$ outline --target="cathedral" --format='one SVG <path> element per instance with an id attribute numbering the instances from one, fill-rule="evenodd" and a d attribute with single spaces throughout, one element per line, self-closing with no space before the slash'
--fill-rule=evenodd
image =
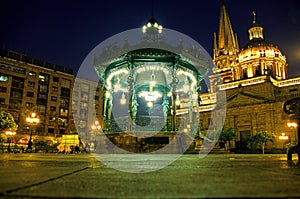
<path id="1" fill-rule="evenodd" d="M 215 129 L 218 124 L 224 122 L 224 126 L 234 128 L 237 133 L 233 147 L 239 149 L 245 149 L 247 145 L 247 140 L 256 133 L 264 131 L 275 135 L 275 141 L 270 148 L 279 148 L 287 146 L 287 144 L 295 144 L 297 139 L 297 130 L 295 123 L 291 124 L 287 114 L 283 110 L 283 104 L 289 99 L 299 96 L 300 84 L 300 78 L 288 78 L 287 74 L 288 66 L 285 55 L 280 50 L 277 46 L 265 40 L 263 32 L 263 27 L 257 20 L 254 12 L 254 18 L 248 29 L 249 39 L 248 43 L 244 45 L 240 48 L 237 36 L 234 32 L 226 6 L 222 3 L 220 11 L 218 34 L 214 33 L 214 43 L 213 58 L 214 66 L 212 69 L 212 73 L 209 77 L 210 85 L 208 92 L 200 95 L 200 133 L 208 134 L 210 129 Z M 217 101 L 219 93 L 224 93 L 225 98 L 225 102 L 223 106 L 224 113 L 221 119 L 216 119 L 211 115 L 220 108 Z M 287 140 L 278 139 L 285 135 Z"/>

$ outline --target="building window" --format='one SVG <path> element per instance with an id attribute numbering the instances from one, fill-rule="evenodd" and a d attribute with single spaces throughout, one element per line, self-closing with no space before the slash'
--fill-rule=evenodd
<path id="1" fill-rule="evenodd" d="M 59 82 L 59 77 L 53 77 L 53 82 Z"/>
<path id="2" fill-rule="evenodd" d="M 65 87 L 66 88 L 70 88 L 71 86 L 71 81 L 68 79 L 62 78 L 62 81 L 61 86 Z"/>
<path id="3" fill-rule="evenodd" d="M 88 92 L 89 90 L 89 85 L 85 84 L 82 84 L 81 86 L 81 90 L 84 91 Z"/>
<path id="4" fill-rule="evenodd" d="M 61 96 L 64 97 L 70 97 L 70 89 L 66 88 L 61 88 Z"/>
<path id="5" fill-rule="evenodd" d="M 5 98 L 0 98 L 0 104 L 3 105 L 5 104 Z"/>
<path id="6" fill-rule="evenodd" d="M 46 85 L 39 85 L 39 92 L 43 93 L 47 93 L 48 91 L 48 86 Z"/>
<path id="7" fill-rule="evenodd" d="M 22 91 L 17 89 L 12 89 L 11 92 L 10 96 L 13 98 L 16 98 L 21 99 L 22 97 Z"/>
<path id="8" fill-rule="evenodd" d="M 48 83 L 49 81 L 49 74 L 41 73 L 39 75 L 39 83 Z"/>
<path id="9" fill-rule="evenodd" d="M 64 107 L 68 107 L 69 105 L 69 99 L 64 98 L 60 98 L 60 106 Z"/>
<path id="10" fill-rule="evenodd" d="M 33 103 L 29 102 L 26 102 L 25 106 L 27 107 L 25 108 L 32 108 L 33 107 Z"/>
<path id="11" fill-rule="evenodd" d="M 19 88 L 23 89 L 24 87 L 24 79 L 23 78 L 15 77 L 13 75 L 12 82 L 12 87 Z"/>
<path id="12" fill-rule="evenodd" d="M 68 115 L 68 109 L 65 109 L 61 108 L 60 111 L 60 116 L 65 117 L 69 116 Z"/>
<path id="13" fill-rule="evenodd" d="M 59 134 L 65 134 L 65 130 L 64 129 L 60 129 L 59 132 Z"/>
<path id="14" fill-rule="evenodd" d="M 81 93 L 81 100 L 86 101 L 88 101 L 88 93 Z"/>
<path id="15" fill-rule="evenodd" d="M 56 111 L 56 107 L 54 106 L 50 106 L 50 111 Z"/>
<path id="16" fill-rule="evenodd" d="M 56 118 L 51 116 L 50 118 L 49 116 L 49 121 L 53 122 L 51 121 L 55 121 Z"/>
<path id="17" fill-rule="evenodd" d="M 35 82 L 29 81 L 28 82 L 28 87 L 34 87 L 35 86 Z"/>
<path id="18" fill-rule="evenodd" d="M 47 95 L 42 93 L 39 93 L 38 96 L 39 99 L 47 99 Z"/>
<path id="19" fill-rule="evenodd" d="M 53 92 L 58 92 L 58 87 L 53 86 L 52 89 Z"/>
<path id="20" fill-rule="evenodd" d="M 88 104 L 86 102 L 82 102 L 81 104 L 80 102 L 80 108 L 84 109 L 88 107 Z"/>
<path id="21" fill-rule="evenodd" d="M 8 76 L 3 74 L 0 74 L 0 81 L 3 82 L 7 82 L 8 80 Z"/>
<path id="22" fill-rule="evenodd" d="M 37 107 L 37 111 L 40 113 L 44 114 L 46 110 L 46 106 L 42 104 L 38 104 Z"/>
<path id="23" fill-rule="evenodd" d="M 78 101 L 73 100 L 72 103 L 72 107 L 77 107 L 78 105 Z"/>
<path id="24" fill-rule="evenodd" d="M 29 76 L 34 76 L 35 77 L 36 76 L 36 72 L 32 71 L 29 71 L 29 74 L 28 72 Z"/>
<path id="25" fill-rule="evenodd" d="M 0 86 L 0 92 L 5 93 L 6 93 L 7 89 L 7 87 Z"/>
<path id="26" fill-rule="evenodd" d="M 51 101 L 55 101 L 56 102 L 57 101 L 57 97 L 53 96 L 51 96 Z"/>
<path id="27" fill-rule="evenodd" d="M 58 121 L 58 125 L 61 126 L 67 126 L 67 119 L 63 118 L 59 118 Z"/>
<path id="28" fill-rule="evenodd" d="M 86 128 L 86 121 L 82 120 L 80 120 L 79 124 L 80 128 Z"/>
<path id="29" fill-rule="evenodd" d="M 34 92 L 27 92 L 27 95 L 25 96 L 30 97 L 34 97 Z"/>
<path id="30" fill-rule="evenodd" d="M 48 134 L 54 134 L 54 128 L 48 128 Z"/>

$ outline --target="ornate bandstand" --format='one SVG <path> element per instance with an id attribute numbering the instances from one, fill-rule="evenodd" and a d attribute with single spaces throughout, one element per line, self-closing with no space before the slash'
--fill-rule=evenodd
<path id="1" fill-rule="evenodd" d="M 137 133 L 140 132 L 193 132 L 195 124 L 199 124 L 199 103 L 198 98 L 201 88 L 200 83 L 208 71 L 210 66 L 209 60 L 203 54 L 203 49 L 197 48 L 195 46 L 185 47 L 183 40 L 177 40 L 178 45 L 172 45 L 167 42 L 164 36 L 162 26 L 152 17 L 142 29 L 141 33 L 143 37 L 140 42 L 134 45 L 130 45 L 126 37 L 124 40 L 124 45 L 120 47 L 112 45 L 94 58 L 94 67 L 98 74 L 104 89 L 103 106 L 103 133 L 108 134 L 122 132 L 126 133 L 133 132 Z M 113 51 L 122 52 L 120 57 L 112 57 Z"/>

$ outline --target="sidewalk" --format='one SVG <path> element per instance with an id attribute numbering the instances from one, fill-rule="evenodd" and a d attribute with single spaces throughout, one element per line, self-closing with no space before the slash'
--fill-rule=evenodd
<path id="1" fill-rule="evenodd" d="M 286 155 L 269 155 L 213 154 L 200 159 L 198 154 L 194 155 L 183 155 L 178 160 L 159 170 L 151 172 L 146 172 L 141 169 L 136 173 L 127 173 L 110 168 L 90 155 L 60 154 L 0 154 L 0 171 L 1 179 L 0 186 L 1 198 L 246 198 L 300 198 L 300 168 L 298 160 L 286 161 Z M 134 160 L 128 155 L 121 155 L 110 160 L 111 163 L 127 165 L 156 165 L 167 159 L 169 155 L 156 156 L 152 159 Z"/>

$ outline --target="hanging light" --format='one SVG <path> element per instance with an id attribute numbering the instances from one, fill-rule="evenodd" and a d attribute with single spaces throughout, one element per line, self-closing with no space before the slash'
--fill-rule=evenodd
<path id="1" fill-rule="evenodd" d="M 147 107 L 149 107 L 149 108 L 153 107 L 153 102 L 152 101 L 148 101 L 147 103 Z"/>
<path id="2" fill-rule="evenodd" d="M 152 91 L 154 86 L 156 85 L 155 76 L 153 71 L 152 70 L 151 79 L 149 83 L 149 85 L 150 91 Z"/>
<path id="3" fill-rule="evenodd" d="M 186 93 L 189 91 L 190 87 L 187 76 L 185 82 L 185 84 L 183 86 L 183 91 Z"/>
<path id="4" fill-rule="evenodd" d="M 162 25 L 159 24 L 155 18 L 151 17 L 147 22 L 142 28 L 143 33 L 145 33 L 149 30 L 153 30 L 148 32 L 150 32 L 154 31 L 155 32 L 162 33 L 162 29 L 163 29 Z"/>
<path id="5" fill-rule="evenodd" d="M 126 100 L 124 92 L 123 91 L 122 96 L 120 100 L 120 104 L 124 105 L 125 103 L 126 105 Z"/>

